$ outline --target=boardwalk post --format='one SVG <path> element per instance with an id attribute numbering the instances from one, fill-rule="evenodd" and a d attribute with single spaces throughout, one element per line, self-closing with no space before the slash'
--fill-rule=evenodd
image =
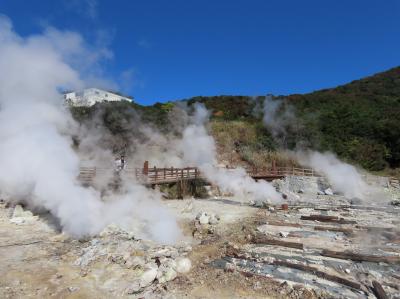
<path id="1" fill-rule="evenodd" d="M 157 182 L 157 170 L 156 166 L 154 166 L 155 176 L 155 182 Z"/>
<path id="2" fill-rule="evenodd" d="M 164 181 L 166 178 L 166 168 L 164 168 Z"/>
<path id="3" fill-rule="evenodd" d="M 150 162 L 146 161 L 144 163 L 142 174 L 143 172 L 143 175 L 147 176 L 148 175 L 149 167 L 149 163 Z"/>

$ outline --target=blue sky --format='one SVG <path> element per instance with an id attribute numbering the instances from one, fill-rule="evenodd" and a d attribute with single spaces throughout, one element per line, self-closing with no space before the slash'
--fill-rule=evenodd
<path id="1" fill-rule="evenodd" d="M 15 30 L 22 36 L 39 33 L 47 26 L 79 32 L 90 44 L 107 46 L 113 53 L 113 58 L 104 63 L 104 72 L 121 86 L 122 91 L 135 97 L 136 101 L 143 104 L 186 98 L 199 95 L 218 95 L 222 94 L 249 95 L 304 93 L 341 84 L 400 65 L 400 0 L 373 0 L 283 0 L 279 1 L 257 0 L 198 0 L 121 1 L 117 0 L 0 0 L 0 12 L 12 20 Z"/>

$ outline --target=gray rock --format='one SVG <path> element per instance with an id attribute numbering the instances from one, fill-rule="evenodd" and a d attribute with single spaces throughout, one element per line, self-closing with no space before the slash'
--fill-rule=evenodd
<path id="1" fill-rule="evenodd" d="M 159 283 L 163 283 L 174 280 L 177 276 L 177 272 L 171 267 L 167 267 L 164 271 L 161 272 L 161 275 L 157 275 L 157 276 Z"/>
<path id="2" fill-rule="evenodd" d="M 126 261 L 124 265 L 126 268 L 130 268 L 132 269 L 144 267 L 145 263 L 145 261 L 144 257 L 140 256 L 130 256 Z"/>
<path id="3" fill-rule="evenodd" d="M 359 198 L 353 198 L 350 200 L 350 204 L 355 205 L 361 205 L 363 202 L 363 200 Z"/>
<path id="4" fill-rule="evenodd" d="M 284 238 L 288 237 L 289 233 L 289 232 L 282 231 L 278 233 L 280 234 L 279 235 Z"/>
<path id="5" fill-rule="evenodd" d="M 393 200 L 389 203 L 392 205 L 396 206 L 400 206 L 400 200 L 398 199 L 394 199 L 396 200 Z"/>
<path id="6" fill-rule="evenodd" d="M 216 217 L 215 215 L 211 215 L 209 219 L 209 224 L 214 225 L 218 223 L 219 221 Z"/>
<path id="7" fill-rule="evenodd" d="M 139 284 L 141 288 L 147 287 L 148 286 L 156 279 L 157 273 L 157 269 L 155 268 L 151 268 L 149 269 L 142 274 L 144 275 L 141 276 Z"/>
<path id="8" fill-rule="evenodd" d="M 196 216 L 196 218 L 194 219 L 199 220 L 202 215 L 207 214 L 203 212 L 199 212 Z"/>
<path id="9" fill-rule="evenodd" d="M 141 288 L 140 286 L 140 282 L 138 281 L 134 281 L 130 287 L 126 290 L 126 294 L 130 295 L 133 294 L 137 293 L 139 292 Z"/>

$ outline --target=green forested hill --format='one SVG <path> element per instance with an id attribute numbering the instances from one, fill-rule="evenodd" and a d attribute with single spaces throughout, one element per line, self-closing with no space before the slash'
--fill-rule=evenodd
<path id="1" fill-rule="evenodd" d="M 340 156 L 357 162 L 366 169 L 375 170 L 382 170 L 385 166 L 400 167 L 400 66 L 385 72 L 381 73 L 334 88 L 303 95 L 293 95 L 288 97 L 288 101 L 296 107 L 297 114 L 304 122 L 312 137 L 313 143 L 317 148 L 332 150 Z"/>
<path id="2" fill-rule="evenodd" d="M 273 97 L 273 100 L 283 102 L 278 112 L 277 122 L 284 109 L 291 109 L 293 117 L 290 122 L 284 122 L 285 147 L 292 149 L 299 147 L 307 147 L 319 150 L 329 150 L 338 154 L 341 158 L 358 164 L 366 169 L 377 171 L 387 168 L 400 168 L 400 66 L 384 72 L 334 88 L 322 90 L 307 94 Z M 248 163 L 267 160 L 280 150 L 281 144 L 263 127 L 260 109 L 266 97 L 228 96 L 214 96 L 212 97 L 196 97 L 184 100 L 190 105 L 196 102 L 202 102 L 212 111 L 211 130 L 221 148 L 230 151 L 234 150 Z M 97 111 L 112 134 L 125 134 L 133 128 L 131 124 L 138 115 L 130 112 L 133 108 L 143 121 L 153 124 L 165 132 L 170 130 L 168 114 L 174 104 L 170 102 L 165 104 L 158 103 L 151 106 L 143 106 L 133 103 L 102 103 L 89 108 L 72 108 L 74 116 L 81 121 L 87 120 Z"/>

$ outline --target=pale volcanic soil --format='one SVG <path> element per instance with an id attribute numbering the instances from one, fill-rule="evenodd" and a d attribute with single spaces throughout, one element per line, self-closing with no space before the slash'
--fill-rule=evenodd
<path id="1" fill-rule="evenodd" d="M 99 236 L 77 241 L 61 233 L 44 215 L 34 216 L 26 211 L 1 203 L 0 211 L 0 298 L 113 298 L 117 297 L 138 298 L 375 298 L 374 281 L 378 282 L 389 298 L 400 298 L 400 209 L 396 206 L 352 205 L 339 196 L 317 195 L 313 202 L 289 202 L 289 210 L 282 209 L 281 205 L 257 207 L 251 206 L 246 202 L 227 197 L 215 197 L 204 199 L 164 200 L 164 204 L 174 212 L 185 236 L 185 240 L 173 246 L 162 246 L 149 241 L 136 239 L 133 235 L 114 226 L 107 227 Z M 349 252 L 361 256 L 360 260 L 328 256 L 322 251 L 328 249 L 337 252 Z M 306 219 L 311 215 L 324 215 L 320 220 Z M 362 259 L 369 256 L 376 257 L 373 261 Z M 311 271 L 303 266 L 313 267 Z"/>

